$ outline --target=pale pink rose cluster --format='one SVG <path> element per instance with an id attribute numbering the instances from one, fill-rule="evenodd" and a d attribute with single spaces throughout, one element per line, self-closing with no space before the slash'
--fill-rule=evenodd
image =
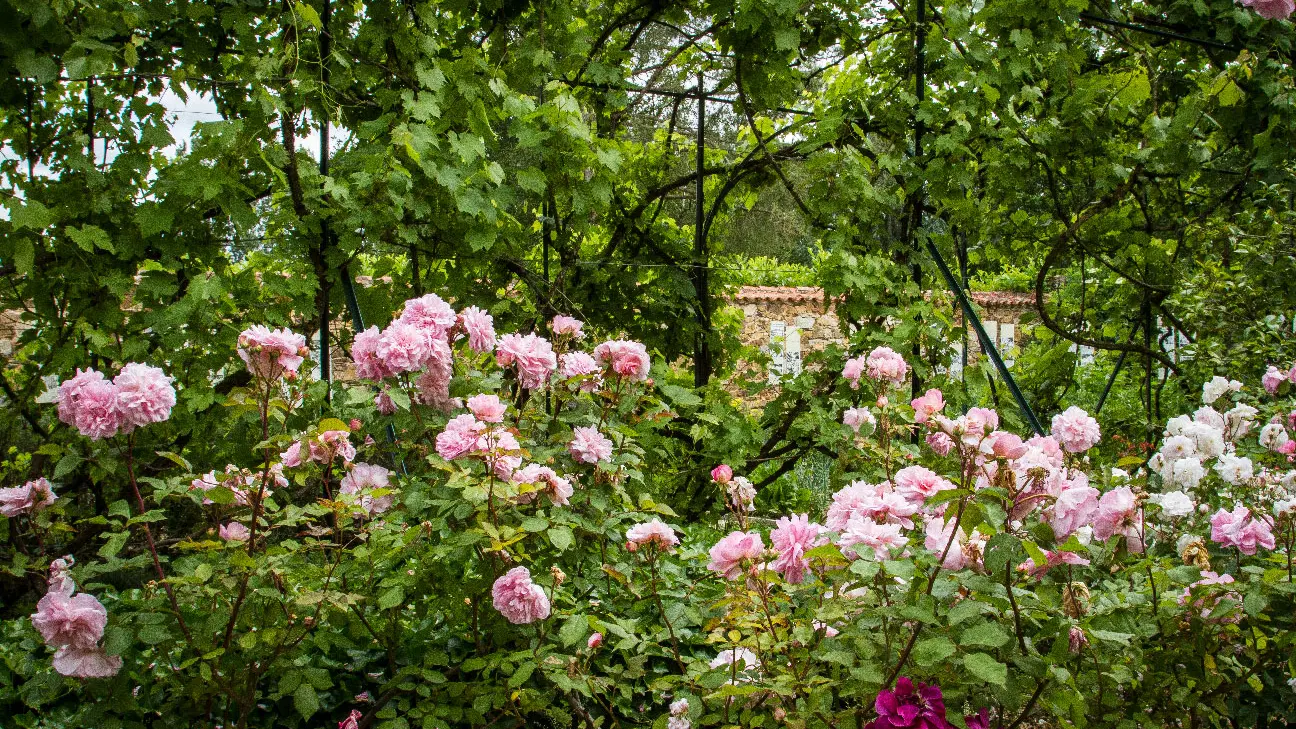
<path id="1" fill-rule="evenodd" d="M 1271 395 L 1277 395 L 1281 386 L 1285 383 L 1296 383 L 1296 364 L 1294 364 L 1285 371 L 1271 365 L 1267 369 L 1262 377 L 1261 382 L 1263 389 Z"/>
<path id="2" fill-rule="evenodd" d="M 557 315 L 550 321 L 550 328 L 555 337 L 568 337 L 574 340 L 580 340 L 584 338 L 583 325 L 582 321 L 566 315 Z"/>
<path id="3" fill-rule="evenodd" d="M 1262 17 L 1272 20 L 1279 20 L 1287 18 L 1296 10 L 1296 0 L 1237 0 L 1240 4 L 1253 10 Z"/>
<path id="4" fill-rule="evenodd" d="M 595 464 L 601 462 L 610 462 L 613 451 L 613 443 L 599 431 L 597 427 L 590 426 L 573 428 L 572 438 L 568 445 L 569 452 L 578 463 L 589 464 Z"/>
<path id="5" fill-rule="evenodd" d="M 253 496 L 258 490 L 261 479 L 261 475 L 248 469 L 242 469 L 232 464 L 227 464 L 223 477 L 218 477 L 214 470 L 192 480 L 190 486 L 191 491 L 207 492 L 219 486 L 230 489 L 234 493 L 235 505 L 249 505 Z M 271 481 L 274 487 L 285 488 L 290 484 L 283 474 L 283 463 L 277 463 L 272 465 L 267 474 L 267 488 L 271 488 Z M 214 503 L 204 495 L 202 503 L 208 505 Z"/>
<path id="6" fill-rule="evenodd" d="M 1144 525 L 1142 511 L 1135 495 L 1129 487 L 1120 486 L 1103 494 L 1099 501 L 1097 510 L 1093 517 L 1093 536 L 1102 541 L 1114 536 L 1124 536 L 1129 552 L 1140 553 L 1144 550 Z"/>
<path id="7" fill-rule="evenodd" d="M 123 664 L 120 657 L 107 655 L 99 644 L 107 624 L 107 610 L 94 596 L 83 593 L 75 595 L 75 586 L 67 572 L 69 568 L 66 559 L 57 559 L 51 565 L 47 594 L 37 603 L 37 611 L 31 617 L 33 625 L 41 634 L 47 645 L 56 650 L 53 660 L 53 668 L 62 675 L 78 678 L 106 678 L 117 674 Z"/>
<path id="8" fill-rule="evenodd" d="M 48 507 L 55 502 L 56 496 L 50 483 L 46 478 L 42 477 L 25 483 L 21 486 L 9 488 L 0 488 L 0 515 L 13 518 L 23 514 L 32 514 Z"/>
<path id="9" fill-rule="evenodd" d="M 850 359 L 844 364 L 843 375 L 854 389 L 858 389 L 861 378 L 866 376 L 872 381 L 899 386 L 904 383 L 908 372 L 908 366 L 903 357 L 889 347 L 878 346 L 868 354 Z"/>
<path id="10" fill-rule="evenodd" d="M 1077 406 L 1072 406 L 1063 412 L 1053 417 L 1052 424 L 1053 437 L 1070 453 L 1079 453 L 1086 451 L 1096 445 L 1100 440 L 1100 430 L 1098 422 Z"/>
<path id="11" fill-rule="evenodd" d="M 434 441 L 437 454 L 447 461 L 467 457 L 481 457 L 497 478 L 508 481 L 512 479 L 515 470 L 521 466 L 522 460 L 519 454 L 523 448 L 512 432 L 481 421 L 471 414 L 462 414 L 450 420 Z"/>
<path id="12" fill-rule="evenodd" d="M 1221 508 L 1211 518 L 1211 540 L 1224 547 L 1235 547 L 1245 555 L 1255 555 L 1259 547 L 1269 550 L 1275 549 L 1276 544 L 1269 518 L 1263 514 L 1255 515 L 1245 506 L 1237 505 L 1231 512 Z"/>
<path id="13" fill-rule="evenodd" d="M 626 531 L 626 545 L 628 550 L 633 552 L 647 546 L 653 546 L 662 551 L 670 551 L 680 543 L 673 529 L 659 519 L 655 518 L 647 522 L 635 525 Z"/>
<path id="14" fill-rule="evenodd" d="M 945 405 L 942 390 L 932 388 L 927 390 L 925 394 L 911 401 L 911 405 L 914 411 L 914 422 L 922 424 L 941 412 Z"/>
<path id="15" fill-rule="evenodd" d="M 391 471 L 381 465 L 362 463 L 354 463 L 340 482 L 339 493 L 358 497 L 359 506 L 371 517 L 391 509 L 395 496 L 391 491 L 390 481 Z"/>
<path id="16" fill-rule="evenodd" d="M 252 537 L 248 527 L 239 522 L 230 522 L 220 526 L 218 531 L 219 537 L 223 540 L 233 542 L 246 542 Z"/>
<path id="17" fill-rule="evenodd" d="M 765 549 L 761 535 L 757 532 L 734 531 L 724 537 L 711 548 L 709 553 L 710 561 L 706 568 L 730 580 L 741 576 L 745 570 L 757 564 Z"/>
<path id="18" fill-rule="evenodd" d="M 493 605 L 512 624 L 528 624 L 549 618 L 551 609 L 550 602 L 542 587 L 532 582 L 531 575 L 527 568 L 519 566 L 513 568 L 494 582 L 492 589 Z"/>
<path id="19" fill-rule="evenodd" d="M 1227 599 L 1235 603 L 1235 607 L 1241 604 L 1242 598 L 1236 591 L 1229 589 L 1220 589 L 1220 586 L 1233 584 L 1235 580 L 1231 575 L 1205 570 L 1201 572 L 1201 578 L 1185 588 L 1178 600 L 1179 604 L 1191 607 L 1201 619 L 1211 621 L 1211 617 L 1222 600 Z M 1240 623 L 1241 616 L 1236 609 L 1214 619 L 1215 622 L 1226 623 Z"/>
<path id="20" fill-rule="evenodd" d="M 640 382 L 648 379 L 651 366 L 651 361 L 645 346 L 638 342 L 623 340 L 610 340 L 596 346 L 593 353 L 594 360 L 606 370 L 620 378 L 633 382 Z"/>
<path id="21" fill-rule="evenodd" d="M 349 439 L 349 432 L 344 430 L 323 431 L 313 438 L 306 441 L 294 441 L 280 456 L 283 467 L 288 468 L 299 467 L 308 462 L 312 462 L 327 465 L 339 458 L 346 463 L 350 463 L 356 457 L 356 449 Z"/>
<path id="22" fill-rule="evenodd" d="M 811 522 L 806 514 L 794 514 L 789 517 L 780 517 L 770 535 L 771 547 L 779 554 L 772 566 L 789 584 L 801 584 L 811 564 L 805 553 L 828 542 L 823 525 Z"/>
<path id="23" fill-rule="evenodd" d="M 305 357 L 309 355 L 305 337 L 286 328 L 272 329 L 263 325 L 253 325 L 239 334 L 236 347 L 237 353 L 254 376 L 265 381 L 275 381 L 283 377 L 295 377 Z"/>
<path id="24" fill-rule="evenodd" d="M 1037 565 L 1033 558 L 1029 558 L 1019 566 L 1019 569 L 1036 579 L 1042 579 L 1049 570 L 1062 565 L 1089 566 L 1090 560 L 1074 552 L 1062 551 L 1045 551 L 1045 563 Z"/>
<path id="25" fill-rule="evenodd" d="M 557 368 L 557 358 L 549 341 L 534 334 L 521 335 L 516 333 L 511 333 L 503 336 L 499 341 L 496 350 L 496 361 L 502 367 L 516 366 L 520 384 L 525 389 L 535 390 L 543 387 L 550 376 Z"/>
<path id="26" fill-rule="evenodd" d="M 538 490 L 519 494 L 517 498 L 518 503 L 529 503 L 535 499 L 538 494 L 543 494 L 549 497 L 552 504 L 560 506 L 568 506 L 570 497 L 574 494 L 574 489 L 570 480 L 561 476 L 551 468 L 537 464 L 529 464 L 513 472 L 512 478 L 513 484 L 526 484 L 540 486 Z"/>
<path id="27" fill-rule="evenodd" d="M 96 370 L 79 370 L 74 377 L 62 383 L 57 390 L 58 415 L 61 421 L 76 428 L 81 435 L 98 440 L 132 432 L 135 428 L 167 420 L 176 402 L 176 394 L 170 378 L 159 368 L 139 363 L 126 364 L 111 382 Z"/>
<path id="28" fill-rule="evenodd" d="M 583 392 L 594 392 L 601 386 L 601 368 L 593 356 L 585 352 L 571 352 L 560 355 L 559 377 L 565 381 L 576 381 Z"/>

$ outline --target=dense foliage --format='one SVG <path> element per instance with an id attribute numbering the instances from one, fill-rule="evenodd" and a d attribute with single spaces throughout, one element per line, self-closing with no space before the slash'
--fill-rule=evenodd
<path id="1" fill-rule="evenodd" d="M 1288 364 L 1296 357 L 1292 0 L 896 2 L 444 2 L 0 0 L 0 310 L 21 326 L 0 370 L 0 621 L 0 724 L 66 726 L 314 724 L 348 718 L 363 726 L 553 723 L 841 726 L 1078 724 L 1245 724 L 1292 720 L 1290 444 Z M 817 353 L 771 397 L 763 372 L 751 380 L 725 293 L 742 284 L 821 285 L 836 307 L 845 344 Z M 1015 359 L 1016 382 L 1056 441 L 1028 439 L 1030 420 L 983 361 L 948 376 L 960 330 L 933 253 L 971 286 L 1035 292 L 1036 335 Z M 1107 507 L 1058 528 L 1056 505 L 1093 487 Z M 198 97 L 215 106 L 185 137 L 165 106 Z M 852 531 L 832 510 L 849 498 L 881 500 Z M 939 493 L 904 493 L 902 471 L 929 468 Z M 1095 442 L 1077 406 L 1102 420 Z"/>

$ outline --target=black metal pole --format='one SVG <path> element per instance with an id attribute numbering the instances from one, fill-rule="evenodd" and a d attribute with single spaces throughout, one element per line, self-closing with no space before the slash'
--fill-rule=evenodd
<path id="1" fill-rule="evenodd" d="M 1044 431 L 1039 421 L 1001 357 L 995 345 L 990 339 L 966 294 L 958 284 L 946 263 L 933 242 L 928 240 L 926 246 L 950 290 L 955 294 L 963 311 L 965 320 L 971 322 L 983 350 L 990 358 L 1007 385 L 1020 410 L 1035 434 L 1043 435 Z"/>
<path id="2" fill-rule="evenodd" d="M 1119 355 L 1114 367 L 1096 404 L 1094 412 L 1095 417 L 1100 413 L 1121 370 L 1128 354 L 1128 350 L 1122 350 Z M 1138 331 L 1143 325 L 1142 320 L 1135 323 L 1126 341 L 1131 342 Z"/>
<path id="3" fill-rule="evenodd" d="M 327 280 L 327 251 L 330 243 L 331 231 L 327 216 L 322 216 L 319 251 L 321 279 L 318 284 L 321 290 L 319 309 L 319 356 L 320 378 L 326 385 L 325 394 L 326 402 L 331 402 L 331 364 L 329 352 L 329 334 L 331 319 L 329 301 L 329 284 Z M 328 59 L 331 54 L 331 41 L 330 28 L 331 6 L 330 0 L 323 0 L 321 19 L 320 49 L 322 84 L 326 89 L 330 82 L 330 76 Z M 322 98 L 321 108 L 320 147 L 320 175 L 326 178 L 329 173 L 329 144 L 330 128 L 326 103 Z"/>
<path id="4" fill-rule="evenodd" d="M 704 230 L 705 182 L 705 123 L 706 103 L 705 80 L 703 72 L 698 72 L 697 79 L 696 182 L 695 191 L 694 282 L 697 299 L 697 329 L 694 352 L 694 380 L 696 388 L 708 385 L 711 374 L 711 359 L 709 335 L 710 325 L 710 311 L 708 269 L 709 261 Z"/>

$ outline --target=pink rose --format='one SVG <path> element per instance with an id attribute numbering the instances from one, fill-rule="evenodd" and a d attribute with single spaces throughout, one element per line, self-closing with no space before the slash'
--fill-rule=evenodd
<path id="1" fill-rule="evenodd" d="M 897 386 L 903 384 L 907 376 L 908 367 L 902 356 L 888 347 L 880 346 L 869 353 L 866 361 L 867 369 L 867 375 L 870 379 L 880 382 L 886 382 Z"/>
<path id="2" fill-rule="evenodd" d="M 532 582 L 529 569 L 520 566 L 512 569 L 495 581 L 492 588 L 493 606 L 510 622 L 516 624 L 527 624 L 546 619 L 550 614 L 550 602 L 543 589 Z"/>
<path id="3" fill-rule="evenodd" d="M 375 395 L 374 404 L 376 409 L 380 414 L 387 415 L 394 414 L 398 409 L 396 403 L 390 395 L 388 391 L 385 390 Z"/>
<path id="4" fill-rule="evenodd" d="M 1055 415 L 1052 421 L 1052 427 L 1053 435 L 1067 451 L 1074 453 L 1084 452 L 1098 443 L 1100 439 L 1100 428 L 1096 420 L 1079 407 L 1072 406 L 1062 413 Z"/>
<path id="5" fill-rule="evenodd" d="M 519 503 L 529 503 L 535 499 L 536 495 L 542 493 L 548 496 L 552 504 L 560 506 L 568 506 L 570 497 L 575 493 L 570 480 L 558 475 L 553 469 L 537 464 L 529 464 L 512 474 L 512 481 L 517 484 L 523 484 L 542 485 L 541 490 L 520 494 L 517 499 Z"/>
<path id="6" fill-rule="evenodd" d="M 75 585 L 67 575 L 67 563 L 60 559 L 52 563 L 48 593 L 37 603 L 37 612 L 31 615 L 32 624 L 41 634 L 47 645 L 56 649 L 52 666 L 62 675 L 80 678 L 110 677 L 120 670 L 122 663 L 120 657 L 106 655 L 97 643 L 103 636 L 107 621 L 107 610 L 93 595 L 75 593 Z"/>
<path id="7" fill-rule="evenodd" d="M 363 714 L 357 710 L 352 710 L 349 714 L 346 719 L 339 723 L 339 729 L 359 729 L 361 720 L 363 719 Z"/>
<path id="8" fill-rule="evenodd" d="M 389 325 L 380 335 L 375 353 L 383 368 L 392 373 L 403 373 L 416 372 L 422 369 L 433 354 L 433 335 L 426 329 L 398 320 Z"/>
<path id="9" fill-rule="evenodd" d="M 355 336 L 351 348 L 351 352 L 358 377 L 376 382 L 380 381 L 395 374 L 378 355 L 378 348 L 382 334 L 377 326 L 373 326 Z"/>
<path id="10" fill-rule="evenodd" d="M 419 298 L 406 301 L 402 312 L 395 322 L 409 325 L 425 331 L 430 338 L 446 340 L 457 319 L 454 311 L 445 301 L 435 294 L 427 294 Z"/>
<path id="11" fill-rule="evenodd" d="M 1272 20 L 1284 19 L 1290 16 L 1296 8 L 1295 0 L 1238 0 L 1244 6 L 1249 7 L 1262 17 Z"/>
<path id="12" fill-rule="evenodd" d="M 595 632 L 587 639 L 587 649 L 594 650 L 601 646 L 604 639 L 602 632 Z"/>
<path id="13" fill-rule="evenodd" d="M 903 547 L 908 542 L 902 531 L 904 527 L 900 524 L 891 522 L 879 523 L 872 519 L 857 515 L 851 518 L 841 533 L 839 544 L 849 557 L 855 552 L 849 548 L 859 544 L 872 548 L 878 559 L 885 559 L 892 549 Z"/>
<path id="14" fill-rule="evenodd" d="M 1077 485 L 1062 490 L 1051 507 L 1049 521 L 1058 539 L 1064 539 L 1082 526 L 1087 526 L 1099 509 L 1099 493 L 1097 489 L 1086 485 Z M 1115 529 L 1114 522 L 1110 528 Z"/>
<path id="15" fill-rule="evenodd" d="M 1238 504 L 1231 513 L 1221 508 L 1211 517 L 1211 539 L 1218 544 L 1238 548 L 1243 554 L 1254 555 L 1259 546 L 1269 550 L 1274 549 L 1276 544 L 1268 518 L 1262 515 L 1258 518 L 1254 517 L 1248 508 Z"/>
<path id="16" fill-rule="evenodd" d="M 167 420 L 176 402 L 176 393 L 168 376 L 159 368 L 137 363 L 126 364 L 112 382 L 116 390 L 116 407 L 125 426 L 138 427 Z"/>
<path id="17" fill-rule="evenodd" d="M 1287 379 L 1286 375 L 1275 367 L 1271 365 L 1262 377 L 1262 383 L 1263 389 L 1271 395 L 1276 395 L 1283 382 Z"/>
<path id="18" fill-rule="evenodd" d="M 937 431 L 929 434 L 926 438 L 927 443 L 937 455 L 944 456 L 948 454 L 952 449 L 954 445 L 954 441 L 947 433 Z"/>
<path id="19" fill-rule="evenodd" d="M 478 421 L 472 414 L 462 414 L 449 421 L 442 432 L 436 438 L 435 446 L 438 454 L 447 461 L 456 459 L 466 454 L 476 451 L 479 437 L 486 430 L 486 425 Z"/>
<path id="20" fill-rule="evenodd" d="M 759 533 L 734 531 L 717 542 L 710 550 L 710 562 L 707 569 L 731 580 L 743 574 L 745 562 L 753 562 L 759 559 L 765 548 L 763 541 Z"/>
<path id="21" fill-rule="evenodd" d="M 1044 565 L 1036 565 L 1033 559 L 1028 558 L 1019 568 L 1035 579 L 1041 579 L 1051 569 L 1063 564 L 1086 566 L 1090 564 L 1090 560 L 1076 553 L 1061 551 L 1045 551 L 1046 561 Z"/>
<path id="22" fill-rule="evenodd" d="M 381 465 L 361 463 L 355 463 L 341 481 L 339 485 L 339 494 L 360 495 L 359 505 L 371 516 L 387 511 L 393 505 L 394 495 L 389 493 L 378 497 L 373 494 L 373 490 L 387 490 L 391 487 L 389 480 L 391 471 Z"/>
<path id="23" fill-rule="evenodd" d="M 911 405 L 914 410 L 914 422 L 919 423 L 925 423 L 934 415 L 942 411 L 945 404 L 941 390 L 937 389 L 929 389 L 924 395 L 911 401 Z"/>
<path id="24" fill-rule="evenodd" d="M 843 369 L 843 377 L 848 380 L 852 389 L 858 389 L 860 380 L 864 373 L 866 358 L 861 356 L 847 360 Z"/>
<path id="25" fill-rule="evenodd" d="M 1008 460 L 1017 460 L 1026 454 L 1028 449 L 1019 436 L 1013 433 L 1004 431 L 994 431 L 989 437 L 992 451 L 997 458 Z"/>
<path id="26" fill-rule="evenodd" d="M 592 392 L 598 388 L 600 367 L 592 356 L 584 352 L 573 352 L 561 355 L 559 375 L 564 380 L 581 378 L 580 389 L 586 392 Z"/>
<path id="27" fill-rule="evenodd" d="M 252 325 L 238 336 L 237 352 L 253 375 L 263 380 L 276 380 L 288 373 L 296 373 L 309 352 L 306 346 L 306 338 L 287 329 L 272 330 L 262 325 Z"/>
<path id="28" fill-rule="evenodd" d="M 843 412 L 843 423 L 849 427 L 856 433 L 860 433 L 862 429 L 866 429 L 866 435 L 872 432 L 876 425 L 876 420 L 872 413 L 866 408 L 850 408 Z"/>
<path id="29" fill-rule="evenodd" d="M 118 402 L 118 388 L 100 373 L 93 370 L 78 371 L 76 376 L 60 385 L 58 392 L 58 412 L 60 420 L 75 427 L 81 435 L 96 440 L 114 437 L 123 427 L 128 431 L 135 426 L 126 420 Z"/>
<path id="30" fill-rule="evenodd" d="M 459 321 L 467 335 L 469 348 L 480 355 L 494 349 L 496 342 L 496 335 L 493 325 L 493 317 L 481 309 L 475 306 L 468 306 L 459 315 Z"/>
<path id="31" fill-rule="evenodd" d="M 466 404 L 468 408 L 479 421 L 490 423 L 502 423 L 507 407 L 498 396 L 490 394 L 478 394 L 468 399 Z"/>
<path id="32" fill-rule="evenodd" d="M 938 475 L 929 469 L 921 466 L 908 466 L 895 473 L 894 484 L 895 491 L 917 506 L 940 491 L 956 488 L 954 484 Z"/>
<path id="33" fill-rule="evenodd" d="M 627 530 L 626 537 L 627 543 L 632 544 L 637 548 L 652 545 L 664 551 L 670 551 L 680 543 L 672 528 L 655 518 L 647 522 L 636 525 Z"/>
<path id="34" fill-rule="evenodd" d="M 612 456 L 613 442 L 601 434 L 596 427 L 578 427 L 573 429 L 573 436 L 568 446 L 569 452 L 578 463 L 593 464 L 600 462 L 609 462 Z"/>
<path id="35" fill-rule="evenodd" d="M 651 362 L 645 346 L 638 342 L 622 340 L 611 340 L 598 345 L 592 353 L 596 362 L 619 376 L 632 381 L 643 381 L 648 378 Z"/>
<path id="36" fill-rule="evenodd" d="M 946 570 L 959 570 L 964 568 L 968 563 L 963 547 L 967 537 L 961 527 L 955 533 L 955 520 L 951 518 L 947 520 L 938 516 L 933 516 L 928 519 L 925 525 L 925 533 L 924 546 L 939 558 L 944 555 L 941 565 Z"/>
<path id="37" fill-rule="evenodd" d="M 250 531 L 248 527 L 239 522 L 229 522 L 231 523 L 219 525 L 219 537 L 223 540 L 228 541 L 245 542 L 250 539 Z"/>
<path id="38" fill-rule="evenodd" d="M 23 486 L 8 488 L 0 488 L 0 515 L 13 518 L 21 514 L 31 514 L 46 508 L 54 503 L 56 496 L 49 481 L 42 477 L 35 480 L 26 482 Z"/>
<path id="39" fill-rule="evenodd" d="M 1093 522 L 1093 534 L 1098 539 L 1105 540 L 1115 535 L 1126 536 L 1129 552 L 1143 552 L 1142 533 L 1142 521 L 1134 494 L 1129 487 L 1121 486 L 1103 494 L 1099 501 L 1098 509 Z"/>
<path id="40" fill-rule="evenodd" d="M 512 333 L 504 336 L 499 340 L 496 349 L 496 361 L 501 367 L 516 366 L 521 386 L 526 389 L 536 389 L 543 387 L 550 374 L 557 368 L 557 360 L 550 343 L 546 340 L 533 334 L 521 335 Z"/>
<path id="41" fill-rule="evenodd" d="M 551 330 L 555 336 L 562 336 L 566 335 L 575 340 L 580 340 L 584 338 L 583 327 L 583 322 L 570 316 L 560 315 L 554 317 L 550 324 Z"/>
<path id="42" fill-rule="evenodd" d="M 731 467 L 725 464 L 721 464 L 712 469 L 711 476 L 713 482 L 722 485 L 727 484 L 733 479 L 733 472 Z"/>
<path id="43" fill-rule="evenodd" d="M 827 542 L 823 526 L 809 521 L 808 516 L 795 514 L 790 517 L 780 517 L 770 535 L 771 543 L 778 556 L 773 565 L 773 569 L 783 576 L 784 580 L 791 584 L 801 584 L 811 563 L 805 553 Z"/>

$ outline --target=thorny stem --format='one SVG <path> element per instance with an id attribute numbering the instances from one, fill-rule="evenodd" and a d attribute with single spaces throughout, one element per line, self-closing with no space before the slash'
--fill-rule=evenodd
<path id="1" fill-rule="evenodd" d="M 1004 585 L 1013 614 L 1014 620 L 1015 631 L 1019 646 L 1023 656 L 1028 653 L 1022 628 L 1020 613 L 1014 595 L 1011 574 L 1011 564 L 1006 563 L 1004 569 Z"/>
<path id="2" fill-rule="evenodd" d="M 144 521 L 140 523 L 143 528 L 147 543 L 158 578 L 167 595 L 181 631 L 190 645 L 194 644 L 193 637 L 183 617 L 173 590 L 167 579 L 159 558 L 157 547 L 149 526 L 148 522 Z M 145 514 L 147 510 L 137 483 L 133 462 L 134 435 L 131 435 L 128 442 L 126 463 L 129 481 L 141 516 Z"/>
<path id="3" fill-rule="evenodd" d="M 657 575 L 655 545 L 648 548 L 654 550 L 653 554 L 647 558 L 650 569 L 650 588 L 662 619 L 667 628 L 671 642 L 673 656 L 682 674 L 687 674 L 687 669 L 681 658 L 678 641 L 671 622 L 668 617 L 658 591 L 658 580 Z"/>

